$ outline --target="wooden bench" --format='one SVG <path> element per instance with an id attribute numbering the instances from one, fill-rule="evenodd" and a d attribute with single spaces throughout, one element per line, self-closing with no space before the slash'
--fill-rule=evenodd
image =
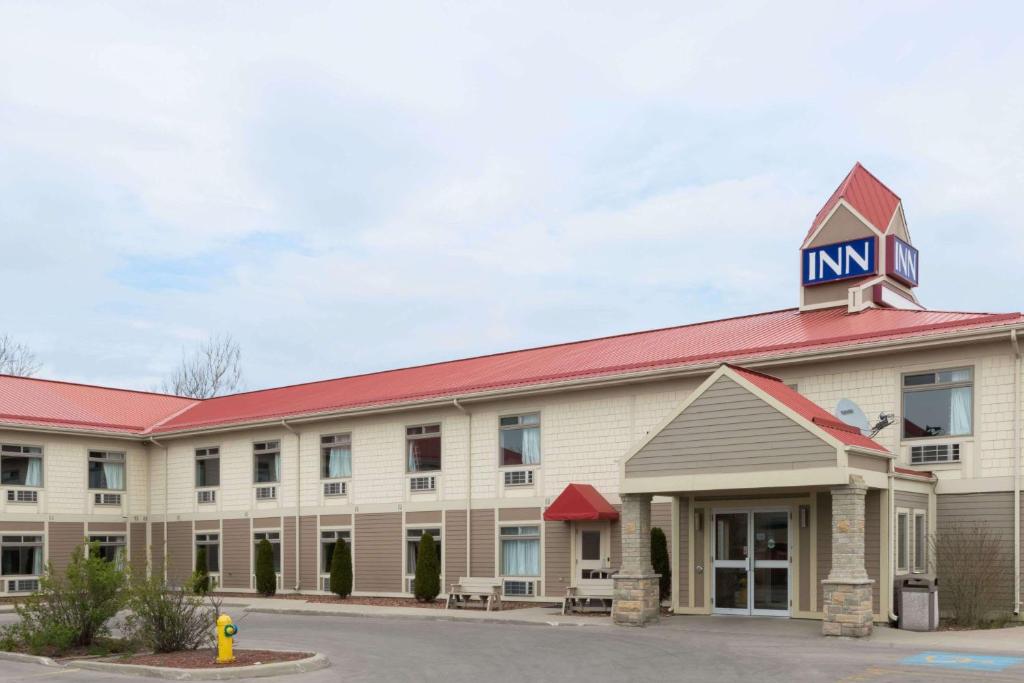
<path id="1" fill-rule="evenodd" d="M 459 582 L 450 586 L 446 603 L 446 609 L 453 607 L 465 608 L 475 599 L 479 599 L 487 611 L 494 609 L 500 611 L 502 606 L 502 584 L 500 579 L 495 577 L 460 577 Z"/>
<path id="2" fill-rule="evenodd" d="M 564 615 L 571 611 L 582 612 L 597 600 L 601 601 L 602 610 L 610 611 L 614 596 L 613 579 L 590 580 L 578 586 L 571 586 L 567 589 L 562 608 L 562 614 Z"/>

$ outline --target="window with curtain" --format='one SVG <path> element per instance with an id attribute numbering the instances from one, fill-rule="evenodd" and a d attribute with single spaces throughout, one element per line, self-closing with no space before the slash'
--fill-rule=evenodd
<path id="1" fill-rule="evenodd" d="M 500 528 L 501 552 L 501 575 L 507 577 L 535 577 L 540 575 L 540 527 L 532 526 L 504 526 Z"/>
<path id="2" fill-rule="evenodd" d="M 442 459 L 441 436 L 441 428 L 439 424 L 407 427 L 406 431 L 407 453 L 407 472 L 412 473 L 418 472 L 437 471 L 441 469 Z"/>
<path id="3" fill-rule="evenodd" d="M 322 479 L 330 479 L 346 478 L 352 476 L 351 461 L 351 435 L 346 434 L 330 435 L 321 436 Z"/>
<path id="4" fill-rule="evenodd" d="M 90 545 L 94 543 L 99 545 L 95 548 L 97 556 L 109 562 L 115 563 L 118 567 L 123 568 L 125 563 L 126 547 L 125 535 L 90 535 L 88 538 Z"/>
<path id="5" fill-rule="evenodd" d="M 441 568 L 442 549 L 441 528 L 409 528 L 406 532 L 406 544 L 407 546 L 406 557 L 407 564 L 406 571 L 407 576 L 411 577 L 415 575 L 417 559 L 418 559 L 420 543 L 424 533 L 430 533 L 434 540 L 436 556 L 438 560 L 438 567 Z"/>
<path id="6" fill-rule="evenodd" d="M 196 482 L 195 484 L 197 488 L 208 487 L 217 487 L 220 483 L 220 458 L 219 447 L 204 447 L 195 449 L 196 467 Z"/>
<path id="7" fill-rule="evenodd" d="M 971 435 L 973 422 L 973 371 L 969 368 L 956 369 L 903 375 L 903 438 L 927 438 Z"/>
<path id="8" fill-rule="evenodd" d="M 533 413 L 523 415 L 500 417 L 499 424 L 500 459 L 500 466 L 539 465 L 541 461 L 540 442 L 540 414 Z"/>
<path id="9" fill-rule="evenodd" d="M 101 451 L 89 451 L 88 457 L 89 461 L 88 480 L 90 489 L 111 490 L 121 491 L 125 489 L 125 453 L 121 452 Z"/>
<path id="10" fill-rule="evenodd" d="M 0 482 L 4 485 L 38 487 L 43 485 L 42 447 L 13 445 L 0 445 Z"/>
<path id="11" fill-rule="evenodd" d="M 273 565 L 274 571 L 279 573 L 281 570 L 281 547 L 280 532 L 255 532 L 253 536 L 254 540 L 253 567 L 255 564 L 255 554 L 256 548 L 260 543 L 264 539 L 268 540 L 271 545 L 273 554 Z"/>
<path id="12" fill-rule="evenodd" d="M 0 575 L 7 576 L 41 576 L 43 572 L 43 537 L 36 535 L 5 535 L 0 538 Z"/>
<path id="13" fill-rule="evenodd" d="M 280 441 L 274 440 L 254 443 L 253 449 L 254 467 L 254 482 L 258 484 L 280 482 Z"/>
<path id="14" fill-rule="evenodd" d="M 204 534 L 196 534 L 195 539 L 196 550 L 202 547 L 206 549 L 206 569 L 208 573 L 219 573 L 220 545 L 218 533 L 206 533 Z"/>
<path id="15" fill-rule="evenodd" d="M 321 573 L 326 575 L 330 573 L 332 561 L 336 543 L 338 539 L 343 539 L 350 544 L 350 530 L 321 530 Z"/>

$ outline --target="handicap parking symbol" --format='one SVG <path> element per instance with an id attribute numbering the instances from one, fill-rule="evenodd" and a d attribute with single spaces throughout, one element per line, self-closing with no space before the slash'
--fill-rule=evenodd
<path id="1" fill-rule="evenodd" d="M 968 670 L 990 672 L 999 672 L 1017 664 L 1024 662 L 1024 658 L 985 655 L 981 654 L 940 652 L 930 651 L 907 657 L 900 662 L 904 665 L 936 667 L 959 670 Z"/>

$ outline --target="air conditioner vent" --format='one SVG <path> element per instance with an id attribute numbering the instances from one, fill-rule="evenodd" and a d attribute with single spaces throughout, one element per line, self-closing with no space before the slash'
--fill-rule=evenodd
<path id="1" fill-rule="evenodd" d="M 26 503 L 38 503 L 38 491 L 33 490 L 15 489 L 11 489 L 7 491 L 7 502 Z"/>
<path id="2" fill-rule="evenodd" d="M 255 488 L 255 494 L 256 500 L 271 500 L 276 499 L 276 486 L 265 486 Z"/>
<path id="3" fill-rule="evenodd" d="M 504 486 L 509 487 L 528 486 L 534 483 L 534 470 L 512 470 L 504 472 Z"/>
<path id="4" fill-rule="evenodd" d="M 94 505 L 102 505 L 117 506 L 121 505 L 122 498 L 121 494 L 111 493 L 94 493 Z"/>
<path id="5" fill-rule="evenodd" d="M 410 492 L 421 492 L 436 491 L 436 477 L 432 476 L 421 476 L 419 477 L 411 477 L 409 480 Z"/>
<path id="6" fill-rule="evenodd" d="M 197 491 L 197 502 L 200 504 L 212 504 L 216 502 L 216 490 L 201 490 Z"/>
<path id="7" fill-rule="evenodd" d="M 331 497 L 347 496 L 347 482 L 337 481 L 330 481 L 328 482 L 324 482 L 323 488 L 324 496 Z"/>
<path id="8" fill-rule="evenodd" d="M 911 447 L 911 464 L 928 464 L 950 462 L 959 462 L 960 458 L 960 443 L 953 443 L 951 444 L 939 444 L 917 445 Z"/>
<path id="9" fill-rule="evenodd" d="M 514 597 L 533 597 L 537 595 L 537 581 L 527 580 L 505 580 L 503 583 L 503 592 L 505 596 Z"/>

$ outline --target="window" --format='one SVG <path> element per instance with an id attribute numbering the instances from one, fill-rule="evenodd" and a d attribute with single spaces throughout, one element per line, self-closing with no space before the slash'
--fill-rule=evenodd
<path id="1" fill-rule="evenodd" d="M 208 573 L 219 573 L 219 564 L 220 546 L 218 533 L 205 533 L 203 534 L 196 534 L 195 541 L 197 556 L 199 548 L 205 548 L 206 554 L 206 569 Z"/>
<path id="2" fill-rule="evenodd" d="M 88 538 L 90 544 L 97 543 L 98 547 L 96 550 L 98 556 L 107 561 L 123 566 L 126 549 L 125 535 L 90 535 Z"/>
<path id="3" fill-rule="evenodd" d="M 7 576 L 41 576 L 43 572 L 43 537 L 38 535 L 5 535 L 0 538 L 0 575 Z"/>
<path id="4" fill-rule="evenodd" d="M 266 539 L 270 542 L 273 553 L 273 566 L 275 572 L 281 572 L 281 544 L 279 532 L 254 532 L 254 560 L 256 548 L 262 540 Z M 255 560 L 253 564 L 255 567 Z"/>
<path id="5" fill-rule="evenodd" d="M 407 532 L 406 572 L 408 576 L 415 576 L 420 541 L 424 533 L 430 533 L 434 539 L 435 545 L 436 555 L 438 559 L 438 567 L 441 568 L 442 547 L 441 528 L 409 528 Z"/>
<path id="6" fill-rule="evenodd" d="M 43 483 L 42 451 L 41 447 L 9 445 L 0 445 L 0 485 L 41 487 Z"/>
<path id="7" fill-rule="evenodd" d="M 500 528 L 501 550 L 501 576 L 540 576 L 540 531 L 539 526 L 504 526 Z"/>
<path id="8" fill-rule="evenodd" d="M 909 516 L 908 512 L 897 512 L 896 545 L 896 566 L 898 572 L 904 572 L 908 571 L 909 567 L 908 557 L 910 548 L 909 543 Z"/>
<path id="9" fill-rule="evenodd" d="M 341 435 L 329 435 L 321 437 L 321 451 L 322 479 L 334 479 L 351 477 L 351 437 L 347 434 Z"/>
<path id="10" fill-rule="evenodd" d="M 410 427 L 406 428 L 407 438 L 407 472 L 437 471 L 441 469 L 441 429 L 439 424 L 431 425 Z"/>
<path id="11" fill-rule="evenodd" d="M 539 465 L 541 461 L 540 444 L 540 414 L 529 414 L 525 415 L 501 417 L 499 423 L 500 457 L 500 466 Z"/>
<path id="12" fill-rule="evenodd" d="M 924 438 L 968 435 L 972 433 L 973 397 L 973 376 L 971 368 L 964 368 L 942 371 L 903 375 L 903 438 Z"/>
<path id="13" fill-rule="evenodd" d="M 254 457 L 254 481 L 257 483 L 280 482 L 280 441 L 274 440 L 254 443 L 253 449 Z"/>
<path id="14" fill-rule="evenodd" d="M 125 490 L 125 453 L 121 452 L 101 451 L 89 451 L 88 458 L 88 476 L 90 489 Z"/>
<path id="15" fill-rule="evenodd" d="M 217 487 L 220 483 L 220 460 L 219 447 L 207 447 L 195 449 L 196 467 L 196 487 Z"/>
<path id="16" fill-rule="evenodd" d="M 923 573 L 927 571 L 927 534 L 925 513 L 920 511 L 915 511 L 914 516 L 914 559 L 913 566 L 914 572 Z"/>
<path id="17" fill-rule="evenodd" d="M 350 531 L 346 530 L 323 530 L 321 533 L 321 574 L 330 574 L 332 560 L 336 541 L 343 538 L 348 544 L 350 541 Z"/>

